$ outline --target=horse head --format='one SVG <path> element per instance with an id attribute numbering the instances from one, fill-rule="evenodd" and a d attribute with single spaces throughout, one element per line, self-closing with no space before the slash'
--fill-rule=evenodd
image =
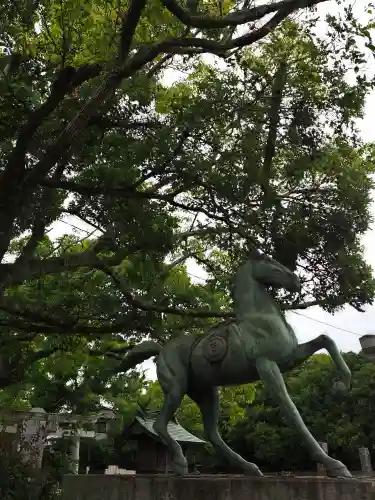
<path id="1" fill-rule="evenodd" d="M 251 257 L 252 271 L 255 280 L 266 286 L 272 286 L 278 288 L 283 288 L 293 293 L 299 292 L 301 288 L 301 284 L 297 275 L 279 262 L 263 254 L 259 254 Z"/>

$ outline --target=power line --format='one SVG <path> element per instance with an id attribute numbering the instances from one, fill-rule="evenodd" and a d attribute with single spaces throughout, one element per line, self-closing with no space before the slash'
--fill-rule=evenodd
<path id="1" fill-rule="evenodd" d="M 81 228 L 77 226 L 62 219 L 60 219 L 59 222 L 61 222 L 77 230 L 82 231 L 88 234 L 92 234 L 92 232 L 87 230 L 83 228 Z"/>
<path id="2" fill-rule="evenodd" d="M 300 316 L 310 320 L 340 331 L 341 331 L 360 337 L 363 335 L 356 332 L 339 327 L 325 322 L 298 312 L 296 311 L 291 310 L 292 313 Z"/>
<path id="3" fill-rule="evenodd" d="M 187 273 L 188 275 L 204 282 L 206 282 L 206 279 L 191 273 L 186 271 L 186 275 Z"/>

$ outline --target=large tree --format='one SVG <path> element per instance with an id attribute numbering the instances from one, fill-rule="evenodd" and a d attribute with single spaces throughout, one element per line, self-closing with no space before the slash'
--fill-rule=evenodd
<path id="1" fill-rule="evenodd" d="M 135 2 L 95 1 L 87 4 L 78 0 L 23 2 L 5 4 L 1 14 L 1 65 L 0 228 L 0 303 L 3 344 L 3 385 L 21 378 L 32 361 L 40 363 L 55 352 L 83 350 L 85 356 L 99 356 L 102 351 L 127 348 L 118 342 L 150 335 L 162 339 L 186 329 L 199 331 L 217 317 L 231 316 L 227 277 L 254 246 L 273 255 L 300 273 L 305 287 L 300 297 L 280 297 L 285 308 L 299 308 L 318 303 L 331 311 L 347 302 L 358 308 L 372 300 L 373 286 L 370 270 L 363 260 L 359 239 L 369 224 L 368 208 L 373 168 L 371 146 L 360 144 L 354 127 L 371 84 L 361 71 L 365 62 L 354 35 L 368 36 L 347 7 L 342 18 L 330 16 L 327 40 L 314 35 L 315 17 L 306 10 L 299 24 L 290 17 L 293 12 L 319 4 L 319 0 L 286 0 L 255 6 L 250 2 L 222 2 L 221 7 L 214 2 L 186 6 L 173 0 Z M 96 232 L 84 241 L 68 238 L 52 242 L 46 233 L 56 220 L 68 214 L 88 223 Z M 189 257 L 204 265 L 210 276 L 207 285 L 193 285 L 182 263 Z M 344 80 L 348 65 L 354 65 L 357 77 L 352 85 Z M 181 81 L 167 83 L 168 75 L 183 70 Z M 202 53 L 212 54 L 210 61 L 202 59 Z"/>

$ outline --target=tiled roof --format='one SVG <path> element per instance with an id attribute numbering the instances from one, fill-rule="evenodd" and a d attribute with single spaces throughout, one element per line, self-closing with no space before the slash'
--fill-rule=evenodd
<path id="1" fill-rule="evenodd" d="M 168 423 L 168 431 L 172 438 L 181 443 L 199 443 L 203 444 L 205 441 L 190 433 L 180 425 L 176 422 L 172 421 Z M 137 416 L 136 421 L 149 433 L 156 437 L 157 435 L 153 428 L 153 426 L 155 419 L 147 417 Z"/>

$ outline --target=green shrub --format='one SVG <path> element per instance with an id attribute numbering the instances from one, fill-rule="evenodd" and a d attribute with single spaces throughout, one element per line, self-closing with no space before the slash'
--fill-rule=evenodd
<path id="1" fill-rule="evenodd" d="M 9 439 L 1 439 L 0 435 L 0 500 L 60 500 L 60 495 L 59 485 L 63 473 L 63 469 L 60 456 L 54 456 L 49 461 L 48 465 L 41 467 L 36 462 L 37 452 L 32 443 L 23 441 L 9 445 Z"/>

